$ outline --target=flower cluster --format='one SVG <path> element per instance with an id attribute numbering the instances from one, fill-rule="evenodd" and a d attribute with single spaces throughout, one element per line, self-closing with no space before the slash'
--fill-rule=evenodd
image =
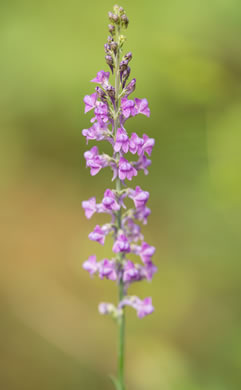
<path id="1" fill-rule="evenodd" d="M 97 204 L 95 196 L 82 203 L 86 217 L 90 218 L 96 213 L 105 213 L 110 215 L 110 221 L 102 226 L 97 225 L 89 235 L 89 239 L 104 245 L 105 239 L 108 234 L 112 234 L 114 238 L 113 250 L 113 258 L 97 261 L 95 254 L 91 256 L 83 263 L 83 267 L 92 276 L 97 274 L 101 279 L 105 278 L 116 282 L 122 289 L 121 299 L 116 307 L 110 303 L 101 303 L 98 310 L 103 314 L 111 314 L 115 317 L 121 316 L 125 306 L 130 306 L 135 309 L 139 319 L 153 312 L 152 300 L 149 296 L 143 300 L 135 296 L 127 295 L 128 288 L 131 284 L 145 279 L 150 281 L 157 270 L 152 261 L 152 257 L 155 252 L 155 248 L 144 241 L 139 222 L 146 224 L 151 211 L 147 206 L 150 193 L 137 186 L 133 189 L 127 187 L 127 182 L 132 180 L 142 169 L 146 175 L 151 162 L 150 158 L 155 140 L 144 133 L 141 137 L 135 133 L 129 134 L 126 128 L 126 120 L 140 114 L 150 117 L 150 110 L 146 99 L 128 98 L 134 92 L 136 85 L 136 78 L 128 82 L 131 71 L 129 64 L 132 58 L 132 53 L 122 54 L 122 49 L 125 37 L 120 34 L 121 27 L 126 28 L 129 22 L 123 8 L 116 6 L 113 13 L 109 13 L 110 24 L 109 29 L 110 34 L 105 45 L 106 62 L 110 68 L 109 73 L 101 69 L 91 81 L 97 85 L 93 94 L 84 97 L 85 113 L 93 110 L 94 116 L 90 121 L 91 127 L 82 131 L 87 143 L 92 140 L 110 142 L 113 152 L 112 156 L 99 152 L 98 146 L 94 146 L 83 154 L 92 177 L 98 174 L 102 168 L 109 167 L 113 173 L 112 181 L 116 183 L 116 189 L 106 189 L 101 202 Z M 125 201 L 128 197 L 133 202 L 133 208 L 126 209 Z M 134 254 L 138 257 L 136 263 L 128 259 L 129 254 Z M 114 86 L 110 84 L 110 71 L 115 79 Z"/>

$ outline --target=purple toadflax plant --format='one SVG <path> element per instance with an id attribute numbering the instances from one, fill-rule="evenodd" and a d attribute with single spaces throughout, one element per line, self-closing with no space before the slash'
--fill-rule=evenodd
<path id="1" fill-rule="evenodd" d="M 105 278 L 113 281 L 117 284 L 119 292 L 119 301 L 117 305 L 110 303 L 99 303 L 99 310 L 100 314 L 109 314 L 117 321 L 119 328 L 118 379 L 113 378 L 114 384 L 118 390 L 125 390 L 124 379 L 124 344 L 125 322 L 125 307 L 130 306 L 135 309 L 140 319 L 153 312 L 152 299 L 149 297 L 142 299 L 136 296 L 128 296 L 128 288 L 132 283 L 146 279 L 150 281 L 157 270 L 152 261 L 152 257 L 155 252 L 155 248 L 144 241 L 138 221 L 146 225 L 150 210 L 146 205 L 149 198 L 149 192 L 145 191 L 139 186 L 133 189 L 127 187 L 127 183 L 142 170 L 148 175 L 148 168 L 151 163 L 150 156 L 155 142 L 153 138 L 149 138 L 145 133 L 141 138 L 136 133 L 128 134 L 126 127 L 126 120 L 139 114 L 150 117 L 150 110 L 146 99 L 129 99 L 129 95 L 135 90 L 136 78 L 128 82 L 131 70 L 129 64 L 132 58 L 132 53 L 122 54 L 123 46 L 126 38 L 121 34 L 121 28 L 127 28 L 129 22 L 123 7 L 114 6 L 114 12 L 109 12 L 110 23 L 108 27 L 110 34 L 105 45 L 106 60 L 114 79 L 114 87 L 109 83 L 110 73 L 100 70 L 92 81 L 97 84 L 96 92 L 84 98 L 85 108 L 85 113 L 94 110 L 94 116 L 91 120 L 92 125 L 89 129 L 85 129 L 81 132 L 86 138 L 87 144 L 89 140 L 107 141 L 113 146 L 113 155 L 100 154 L 98 147 L 94 146 L 84 153 L 86 164 L 90 169 L 90 173 L 93 177 L 103 168 L 110 167 L 113 172 L 112 181 L 115 181 L 115 189 L 106 189 L 101 203 L 96 203 L 96 198 L 94 197 L 82 202 L 86 217 L 91 218 L 94 213 L 105 213 L 110 215 L 110 222 L 101 226 L 97 225 L 89 235 L 89 239 L 104 245 L 105 238 L 108 234 L 112 234 L 114 239 L 113 249 L 113 255 L 111 259 L 106 258 L 98 262 L 95 255 L 91 255 L 83 264 L 83 268 L 89 272 L 91 276 L 98 274 L 101 279 Z M 127 210 L 124 202 L 125 198 L 130 198 L 133 202 L 133 208 Z M 140 261 L 135 263 L 127 258 L 130 253 L 139 256 Z M 128 161 L 130 155 L 136 155 L 135 161 Z"/>

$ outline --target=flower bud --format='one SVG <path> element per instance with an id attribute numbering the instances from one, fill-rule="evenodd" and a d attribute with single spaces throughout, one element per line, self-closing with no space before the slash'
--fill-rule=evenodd
<path id="1" fill-rule="evenodd" d="M 106 91 L 109 96 L 112 100 L 115 99 L 115 89 L 114 87 L 109 85 L 108 87 L 107 85 Z"/>
<path id="2" fill-rule="evenodd" d="M 119 14 L 121 15 L 125 14 L 123 13 L 125 12 L 123 7 L 119 7 Z"/>
<path id="3" fill-rule="evenodd" d="M 120 20 L 119 19 L 118 15 L 114 14 L 113 15 L 112 19 L 114 23 L 118 24 Z"/>
<path id="4" fill-rule="evenodd" d="M 126 37 L 124 35 L 120 35 L 119 40 L 120 47 L 122 47 L 125 41 L 126 41 Z"/>
<path id="5" fill-rule="evenodd" d="M 126 60 L 124 60 L 120 62 L 120 67 L 119 65 L 120 69 L 120 72 L 122 72 L 127 69 L 128 65 L 128 61 Z"/>
<path id="6" fill-rule="evenodd" d="M 104 47 L 105 52 L 108 54 L 109 53 L 111 49 L 109 44 L 105 44 Z"/>
<path id="7" fill-rule="evenodd" d="M 124 88 L 127 80 L 129 78 L 130 72 L 131 71 L 130 67 L 126 67 L 128 68 L 123 71 L 121 79 L 122 83 L 122 87 Z"/>
<path id="8" fill-rule="evenodd" d="M 105 315 L 106 315 L 110 314 L 114 319 L 118 320 L 123 314 L 123 310 L 120 308 L 115 307 L 113 304 L 102 302 L 101 304 L 100 302 L 98 309 L 100 314 Z"/>
<path id="9" fill-rule="evenodd" d="M 117 15 L 119 12 L 120 7 L 118 5 L 114 5 L 113 8 L 114 11 Z"/>
<path id="10" fill-rule="evenodd" d="M 110 45 L 111 50 L 115 53 L 113 54 L 116 54 L 118 46 L 117 42 L 112 42 Z"/>
<path id="11" fill-rule="evenodd" d="M 108 12 L 108 16 L 110 21 L 113 22 L 113 18 L 114 14 L 112 12 Z"/>
<path id="12" fill-rule="evenodd" d="M 109 66 L 112 65 L 113 65 L 113 59 L 111 55 L 107 55 L 106 57 L 105 55 L 106 62 Z"/>
<path id="13" fill-rule="evenodd" d="M 112 56 L 110 55 L 106 55 L 105 58 L 106 62 L 109 66 L 113 74 L 113 72 L 114 62 Z"/>
<path id="14" fill-rule="evenodd" d="M 115 34 L 115 26 L 111 24 L 108 25 L 109 32 L 113 35 Z"/>
<path id="15" fill-rule="evenodd" d="M 129 21 L 126 15 L 127 14 L 123 14 L 122 16 L 121 14 L 121 25 L 126 28 L 128 27 Z"/>
<path id="16" fill-rule="evenodd" d="M 132 54 L 133 53 L 129 52 L 124 56 L 124 60 L 128 60 L 126 61 L 130 62 L 132 58 Z"/>
<path id="17" fill-rule="evenodd" d="M 132 79 L 126 87 L 125 90 L 126 94 L 125 92 L 125 96 L 128 96 L 135 90 L 136 86 L 136 79 L 134 79 L 136 78 Z"/>
<path id="18" fill-rule="evenodd" d="M 98 86 L 96 88 L 97 95 L 100 100 L 105 103 L 107 101 L 107 97 L 105 92 Z"/>

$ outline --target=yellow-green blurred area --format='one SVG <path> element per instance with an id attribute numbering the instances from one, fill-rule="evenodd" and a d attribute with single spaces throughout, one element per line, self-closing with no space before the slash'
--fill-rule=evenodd
<path id="1" fill-rule="evenodd" d="M 156 140 L 149 177 L 140 173 L 130 185 L 139 185 L 151 193 L 149 204 L 152 214 L 144 231 L 146 241 L 157 248 L 155 260 L 159 270 L 152 283 L 143 282 L 132 286 L 131 293 L 141 297 L 152 296 L 156 311 L 153 315 L 141 320 L 128 308 L 127 322 L 126 375 L 129 390 L 237 390 L 241 388 L 241 268 L 240 264 L 241 230 L 241 4 L 239 0 L 131 0 L 122 3 L 130 20 L 125 49 L 133 52 L 131 76 L 137 78 L 137 88 L 133 96 L 148 99 L 151 110 L 150 119 L 140 115 L 126 123 L 129 132 L 147 133 Z M 95 195 L 100 202 L 105 188 L 111 188 L 111 172 L 104 170 L 92 178 L 85 166 L 83 152 L 95 144 L 86 145 L 80 130 L 90 127 L 90 114 L 84 115 L 83 96 L 94 92 L 95 85 L 89 82 L 99 70 L 106 69 L 103 46 L 107 37 L 107 13 L 114 5 L 111 1 L 51 0 L 0 0 L 0 122 L 1 132 L 0 153 L 1 165 L 0 348 L 0 390 L 113 390 L 108 374 L 116 371 L 117 328 L 111 319 L 98 315 L 97 308 L 99 301 L 117 302 L 117 289 L 114 283 L 90 278 L 80 265 L 91 254 L 97 253 L 98 259 L 111 256 L 111 238 L 104 247 L 88 240 L 88 235 L 95 225 L 109 219 L 98 215 L 87 221 L 81 208 L 81 201 Z M 106 144 L 97 145 L 105 152 Z"/>

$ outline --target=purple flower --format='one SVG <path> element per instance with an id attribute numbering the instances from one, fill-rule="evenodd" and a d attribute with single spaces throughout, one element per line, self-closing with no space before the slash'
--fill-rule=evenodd
<path id="1" fill-rule="evenodd" d="M 104 123 L 108 122 L 109 119 L 108 114 L 108 105 L 106 103 L 97 101 L 94 113 L 95 113 L 95 117 L 93 118 L 92 118 L 91 122 L 94 122 L 96 120 L 101 123 L 104 122 Z"/>
<path id="2" fill-rule="evenodd" d="M 108 133 L 108 128 L 106 124 L 107 123 L 102 123 L 96 122 L 88 129 L 83 129 L 82 131 L 82 135 L 86 137 L 87 144 L 88 144 L 88 140 L 95 140 L 99 141 L 104 139 L 106 134 Z"/>
<path id="3" fill-rule="evenodd" d="M 85 109 L 85 113 L 86 113 L 94 108 L 96 104 L 97 97 L 97 93 L 93 93 L 92 95 L 87 95 L 84 97 Z"/>
<path id="4" fill-rule="evenodd" d="M 146 263 L 145 266 L 140 267 L 141 269 L 141 276 L 142 278 L 146 278 L 148 281 L 152 280 L 153 276 L 157 271 L 157 267 L 151 262 L 153 261 L 150 261 Z"/>
<path id="5" fill-rule="evenodd" d="M 96 257 L 95 255 L 91 255 L 83 264 L 83 268 L 90 273 L 91 276 L 95 274 L 98 271 L 99 267 L 97 262 L 96 261 Z"/>
<path id="6" fill-rule="evenodd" d="M 85 201 L 82 202 L 82 206 L 85 211 L 85 215 L 87 219 L 90 219 L 92 216 L 96 211 L 96 199 L 95 197 L 91 197 L 89 200 Z"/>
<path id="7" fill-rule="evenodd" d="M 145 133 L 143 136 L 143 144 L 141 148 L 141 153 L 147 152 L 146 153 L 150 156 L 151 156 L 152 150 L 155 144 L 155 140 L 153 138 L 149 138 Z"/>
<path id="8" fill-rule="evenodd" d="M 103 315 L 110 314 L 114 317 L 112 318 L 117 318 L 121 316 L 122 314 L 122 309 L 118 308 L 116 308 L 113 304 L 104 302 L 101 302 L 98 307 L 99 311 L 99 313 Z"/>
<path id="9" fill-rule="evenodd" d="M 115 280 L 117 279 L 117 275 L 115 267 L 115 263 L 113 260 L 111 261 L 107 259 L 103 259 L 100 263 L 99 268 L 99 275 L 102 280 L 105 277 L 110 280 Z"/>
<path id="10" fill-rule="evenodd" d="M 114 253 L 125 252 L 125 253 L 129 253 L 130 251 L 130 245 L 128 239 L 123 233 L 119 234 L 114 244 L 112 249 Z"/>
<path id="11" fill-rule="evenodd" d="M 86 162 L 89 162 L 87 161 L 92 160 L 98 155 L 99 151 L 97 146 L 93 146 L 90 150 L 85 152 L 84 155 L 84 156 L 86 160 Z"/>
<path id="12" fill-rule="evenodd" d="M 137 314 L 139 318 L 141 318 L 145 317 L 145 316 L 150 314 L 154 311 L 154 307 L 152 305 L 152 299 L 151 297 L 147 297 L 142 301 L 140 300 L 136 305 Z"/>
<path id="13" fill-rule="evenodd" d="M 98 72 L 96 77 L 90 81 L 92 82 L 100 84 L 105 88 L 107 85 L 108 87 L 108 82 L 110 74 L 109 72 L 104 72 L 103 70 Z"/>
<path id="14" fill-rule="evenodd" d="M 149 173 L 147 168 L 151 165 L 151 160 L 147 158 L 143 153 L 139 158 L 138 161 L 134 162 L 133 165 L 135 166 L 136 170 L 143 170 L 145 175 L 147 175 Z"/>
<path id="15" fill-rule="evenodd" d="M 154 311 L 154 307 L 152 305 L 152 301 L 151 297 L 148 297 L 143 300 L 135 296 L 131 296 L 133 297 L 127 297 L 123 299 L 120 303 L 118 307 L 121 308 L 127 305 L 133 307 L 137 312 L 137 314 L 139 318 L 143 318 L 145 316 L 150 314 Z"/>
<path id="16" fill-rule="evenodd" d="M 129 139 L 126 132 L 124 128 L 118 128 L 116 135 L 116 140 L 114 146 L 114 151 L 116 152 L 120 152 L 121 149 L 124 153 L 127 153 L 129 148 Z"/>
<path id="17" fill-rule="evenodd" d="M 89 239 L 97 242 L 101 244 L 102 245 L 104 245 L 105 237 L 106 233 L 105 230 L 98 225 L 96 225 L 93 232 L 90 233 L 88 237 L 89 237 Z"/>
<path id="18" fill-rule="evenodd" d="M 129 196 L 134 202 L 136 208 L 141 208 L 145 206 L 149 198 L 149 192 L 145 191 L 142 190 L 140 186 L 136 186 L 136 188 L 135 190 L 131 190 Z"/>
<path id="19" fill-rule="evenodd" d="M 134 216 L 137 220 L 141 221 L 144 225 L 147 224 L 147 219 L 150 214 L 151 214 L 151 210 L 149 208 L 145 207 L 141 208 L 140 208 L 135 211 Z"/>
<path id="20" fill-rule="evenodd" d="M 139 156 L 141 153 L 143 143 L 144 145 L 144 140 L 137 135 L 136 133 L 132 133 L 129 143 L 129 149 L 132 154 L 134 154 L 138 153 Z"/>
<path id="21" fill-rule="evenodd" d="M 120 180 L 123 180 L 127 178 L 128 180 L 132 180 L 132 177 L 137 175 L 137 171 L 125 158 L 121 157 L 119 161 L 119 169 L 118 173 Z"/>
<path id="22" fill-rule="evenodd" d="M 146 264 L 150 262 L 152 257 L 155 252 L 155 247 L 151 246 L 145 242 L 142 242 L 142 244 L 139 251 L 139 254 L 143 262 L 144 263 Z"/>
<path id="23" fill-rule="evenodd" d="M 135 102 L 136 114 L 138 114 L 140 113 L 148 117 L 150 116 L 150 110 L 148 106 L 148 102 L 146 98 L 142 99 L 135 98 Z"/>
<path id="24" fill-rule="evenodd" d="M 129 240 L 132 241 L 136 242 L 140 240 L 143 240 L 143 236 L 141 233 L 141 229 L 139 225 L 135 224 L 132 218 L 128 218 L 126 222 L 126 226 L 125 226 L 127 234 Z"/>
<path id="25" fill-rule="evenodd" d="M 106 166 L 106 162 L 104 158 L 101 156 L 96 156 L 94 160 L 89 160 L 87 164 L 91 169 L 90 173 L 91 173 L 92 176 L 95 176 L 102 168 Z"/>
<path id="26" fill-rule="evenodd" d="M 101 302 L 98 307 L 99 311 L 99 313 L 104 315 L 109 314 L 113 311 L 114 305 L 109 303 Z"/>
<path id="27" fill-rule="evenodd" d="M 120 209 L 120 206 L 117 202 L 114 193 L 109 189 L 107 189 L 104 194 L 104 199 L 103 197 L 102 204 L 104 209 L 110 211 L 116 211 Z"/>
<path id="28" fill-rule="evenodd" d="M 131 282 L 139 280 L 140 277 L 139 272 L 135 266 L 134 263 L 129 260 L 125 263 L 124 267 L 123 280 L 125 282 Z"/>
<path id="29" fill-rule="evenodd" d="M 99 155 L 98 152 L 98 148 L 99 147 L 95 146 L 90 149 L 90 150 L 85 152 L 84 155 L 84 156 L 86 160 L 86 166 L 91 168 L 91 170 L 90 172 L 92 176 L 95 176 L 100 170 L 108 165 L 108 160 L 107 155 Z"/>
<path id="30" fill-rule="evenodd" d="M 121 99 L 121 107 L 123 115 L 125 118 L 126 119 L 130 117 L 131 116 L 135 115 L 136 110 L 135 109 L 135 104 L 133 100 L 130 100 L 126 98 L 122 98 L 124 99 Z"/>

